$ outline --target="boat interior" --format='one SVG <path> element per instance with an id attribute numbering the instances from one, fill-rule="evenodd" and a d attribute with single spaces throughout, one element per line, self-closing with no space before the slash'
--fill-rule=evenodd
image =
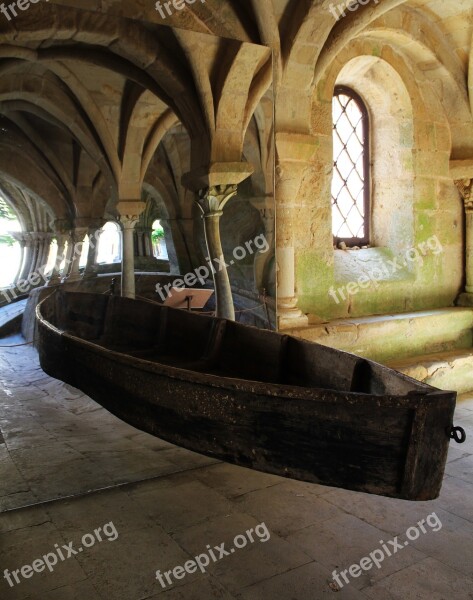
<path id="1" fill-rule="evenodd" d="M 138 301 L 115 296 L 81 293 L 58 292 L 41 304 L 41 313 L 44 319 L 60 330 L 109 350 L 148 361 L 182 369 L 223 377 L 307 388 L 327 389 L 362 394 L 403 396 L 434 391 L 429 386 L 419 383 L 374 362 L 318 344 L 273 332 L 246 326 L 230 321 L 168 307 L 149 301 Z"/>

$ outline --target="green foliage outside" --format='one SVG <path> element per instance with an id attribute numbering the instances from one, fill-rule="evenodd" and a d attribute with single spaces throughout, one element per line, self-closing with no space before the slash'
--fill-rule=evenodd
<path id="1" fill-rule="evenodd" d="M 4 199 L 0 196 L 0 218 L 2 219 L 15 220 L 16 218 L 14 214 L 9 206 Z"/>
<path id="2" fill-rule="evenodd" d="M 165 237 L 164 231 L 162 228 L 158 228 L 158 229 L 153 230 L 152 235 L 152 241 L 155 243 L 157 243 Z"/>
<path id="3" fill-rule="evenodd" d="M 11 235 L 7 234 L 2 234 L 4 235 L 0 235 L 0 245 L 3 244 L 5 244 L 9 246 L 13 246 L 15 242 L 15 240 Z"/>
<path id="4" fill-rule="evenodd" d="M 0 198 L 0 219 L 8 220 L 12 221 L 16 219 L 16 217 L 9 206 L 1 196 Z M 11 235 L 7 234 L 0 234 L 0 244 L 6 244 L 11 246 L 15 243 L 15 239 Z"/>

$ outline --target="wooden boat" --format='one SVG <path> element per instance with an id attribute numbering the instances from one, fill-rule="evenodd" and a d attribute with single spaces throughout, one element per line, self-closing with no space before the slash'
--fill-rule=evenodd
<path id="1" fill-rule="evenodd" d="M 443 477 L 457 394 L 437 390 L 374 362 L 318 344 L 216 318 L 165 307 L 155 303 L 105 295 L 57 291 L 37 306 L 39 362 L 46 373 L 78 388 L 125 422 L 179 446 L 238 465 L 304 481 L 410 500 L 426 500 L 438 497 Z"/>

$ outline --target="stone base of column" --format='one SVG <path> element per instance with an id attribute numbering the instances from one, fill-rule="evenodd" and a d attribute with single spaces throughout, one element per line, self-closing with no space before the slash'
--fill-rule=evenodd
<path id="1" fill-rule="evenodd" d="M 309 323 L 308 316 L 302 313 L 302 311 L 296 306 L 297 302 L 297 298 L 280 299 L 278 301 L 277 315 L 278 327 L 278 331 L 301 327 L 308 327 Z"/>
<path id="2" fill-rule="evenodd" d="M 98 275 L 97 270 L 98 272 L 96 265 L 88 270 L 85 270 L 81 278 L 84 280 L 93 279 L 97 277 Z"/>
<path id="3" fill-rule="evenodd" d="M 135 268 L 135 271 L 154 272 L 160 272 L 162 271 L 169 272 L 169 263 L 168 261 L 151 256 L 135 256 L 134 264 Z"/>
<path id="4" fill-rule="evenodd" d="M 74 283 L 79 281 L 82 279 L 82 275 L 79 271 L 78 273 L 73 273 L 64 278 L 63 278 L 62 282 L 65 283 Z"/>
<path id="5" fill-rule="evenodd" d="M 61 284 L 62 283 L 60 275 L 53 275 L 48 281 L 46 285 L 48 287 L 56 286 Z"/>
<path id="6" fill-rule="evenodd" d="M 473 293 L 471 292 L 465 292 L 461 294 L 460 294 L 456 301 L 456 305 L 462 307 L 473 307 Z"/>

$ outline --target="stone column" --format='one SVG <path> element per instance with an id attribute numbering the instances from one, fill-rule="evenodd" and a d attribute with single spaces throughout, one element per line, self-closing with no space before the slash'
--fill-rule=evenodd
<path id="1" fill-rule="evenodd" d="M 72 233 L 72 230 L 65 235 L 67 246 L 65 253 L 65 264 L 64 269 L 62 273 L 62 282 L 64 283 L 69 275 L 72 263 L 72 259 L 74 250 L 74 245 Z"/>
<path id="2" fill-rule="evenodd" d="M 296 228 L 296 205 L 300 209 L 300 197 L 302 184 L 307 174 L 313 170 L 313 158 L 318 148 L 316 139 L 306 135 L 281 132 L 276 135 L 277 164 L 276 169 L 276 252 L 278 329 L 308 326 L 308 319 L 297 306 L 298 302 L 296 287 L 296 244 L 302 245 L 297 237 Z"/>
<path id="3" fill-rule="evenodd" d="M 32 272 L 36 272 L 42 264 L 43 246 L 43 240 L 41 232 L 33 232 L 32 235 L 35 253 L 35 257 L 34 262 L 32 266 Z"/>
<path id="4" fill-rule="evenodd" d="M 171 248 L 171 253 L 173 252 L 171 245 L 173 246 L 176 258 L 175 268 L 178 270 L 171 272 L 183 273 L 187 273 L 193 270 L 197 266 L 201 266 L 193 263 L 195 259 L 193 250 L 195 242 L 195 219 L 192 217 L 185 218 L 181 217 L 167 220 L 170 230 L 170 236 L 166 234 L 165 220 L 161 220 L 162 225 L 165 232 L 168 254 Z M 172 269 L 172 262 L 170 258 L 171 267 Z"/>
<path id="5" fill-rule="evenodd" d="M 223 209 L 229 200 L 237 194 L 237 185 L 220 185 L 201 190 L 199 194 L 199 198 L 196 202 L 202 213 L 209 262 L 212 268 L 216 300 L 216 316 L 235 321 L 235 313 L 230 282 L 224 258 L 220 235 L 220 219 L 223 213 Z"/>
<path id="6" fill-rule="evenodd" d="M 32 235 L 29 231 L 22 234 L 25 245 L 24 252 L 24 256 L 21 269 L 21 272 L 17 280 L 25 280 L 31 272 L 35 256 L 34 243 Z"/>
<path id="7" fill-rule="evenodd" d="M 176 274 L 180 273 L 179 260 L 174 243 L 173 232 L 173 227 L 177 229 L 177 220 L 165 219 L 161 219 L 160 221 L 164 231 L 167 251 L 170 265 L 170 274 Z M 183 271 L 185 273 L 191 270 L 190 264 L 188 258 L 188 254 L 186 251 L 186 259 L 185 264 L 188 264 L 188 268 L 184 268 Z"/>
<path id="8" fill-rule="evenodd" d="M 134 243 L 134 251 L 136 257 L 140 257 L 144 256 L 143 239 L 143 231 L 142 227 L 135 226 L 133 231 Z"/>
<path id="9" fill-rule="evenodd" d="M 17 282 L 27 280 L 31 273 L 38 273 L 43 276 L 43 269 L 46 265 L 47 260 L 52 237 L 52 233 L 42 232 L 23 232 L 25 233 L 15 235 L 16 239 L 23 245 L 23 256 L 21 270 L 16 279 Z"/>
<path id="10" fill-rule="evenodd" d="M 87 232 L 87 227 L 77 227 L 72 230 L 70 239 L 71 253 L 68 252 L 68 260 L 71 260 L 69 272 L 66 278 L 68 283 L 75 282 L 80 280 L 80 273 L 79 271 L 84 239 Z"/>
<path id="11" fill-rule="evenodd" d="M 135 265 L 135 269 L 149 271 L 157 270 L 158 263 L 156 257 L 154 256 L 151 237 L 152 233 L 152 229 L 142 225 L 140 226 L 135 226 L 134 233 Z"/>
<path id="12" fill-rule="evenodd" d="M 152 257 L 153 258 L 154 256 L 152 240 L 152 228 L 148 227 L 143 229 L 143 244 L 144 256 Z"/>
<path id="13" fill-rule="evenodd" d="M 462 179 L 455 182 L 464 203 L 465 215 L 465 280 L 466 278 L 465 292 L 460 295 L 456 303 L 461 306 L 473 306 L 473 179 Z"/>
<path id="14" fill-rule="evenodd" d="M 83 279 L 91 279 L 97 276 L 97 269 L 96 265 L 99 245 L 99 241 L 102 230 L 103 224 L 96 224 L 89 226 L 88 231 L 89 243 L 87 261 L 85 269 L 83 275 Z"/>
<path id="15" fill-rule="evenodd" d="M 135 298 L 135 281 L 134 260 L 135 256 L 134 247 L 134 229 L 139 220 L 140 215 L 146 209 L 146 203 L 139 201 L 120 201 L 117 206 L 117 210 L 120 216 L 120 221 L 123 227 L 122 240 L 122 279 L 121 286 L 122 296 L 130 298 Z"/>
<path id="16" fill-rule="evenodd" d="M 40 263 L 38 268 L 38 272 L 44 277 L 46 273 L 46 268 L 48 261 L 52 243 L 54 236 L 53 232 L 47 232 L 42 234 L 42 253 Z"/>
<path id="17" fill-rule="evenodd" d="M 229 200 L 237 194 L 237 185 L 253 174 L 253 168 L 249 163 L 236 162 L 218 163 L 214 162 L 204 167 L 200 167 L 182 176 L 182 182 L 184 186 L 198 194 L 197 204 L 202 214 L 209 263 L 212 268 L 216 299 L 216 316 L 235 321 L 235 313 L 231 288 L 228 274 L 224 259 L 220 233 L 220 220 L 224 207 Z"/>
<path id="18" fill-rule="evenodd" d="M 15 285 L 21 278 L 23 271 L 23 265 L 25 264 L 27 247 L 26 246 L 27 243 L 25 234 L 22 232 L 10 232 L 11 236 L 19 243 L 21 250 L 21 256 L 20 265 L 17 273 L 13 281 Z"/>
<path id="19" fill-rule="evenodd" d="M 64 258 L 64 254 L 65 246 L 69 235 L 62 233 L 56 234 L 57 244 L 57 252 L 54 267 L 50 278 L 47 285 L 50 286 L 57 285 L 61 283 L 61 275 L 60 270 L 61 264 Z"/>
<path id="20" fill-rule="evenodd" d="M 273 255 L 274 251 L 275 235 L 275 219 L 274 198 L 271 196 L 258 197 L 250 198 L 251 204 L 259 211 L 264 227 L 264 234 L 269 247 L 267 252 L 263 253 L 258 251 L 255 256 L 254 263 L 254 271 L 255 285 L 260 293 L 264 285 L 264 277 L 266 266 Z"/>
<path id="21" fill-rule="evenodd" d="M 140 226 L 135 228 L 136 248 L 135 255 L 139 257 L 154 257 L 151 237 L 152 235 L 152 229 L 149 227 Z"/>
<path id="22" fill-rule="evenodd" d="M 58 219 L 54 224 L 54 229 L 56 232 L 57 249 L 56 258 L 51 276 L 48 282 L 48 286 L 55 285 L 59 285 L 61 282 L 61 264 L 65 257 L 66 242 L 70 239 L 71 231 L 71 223 L 66 219 Z M 64 275 L 68 271 L 67 267 L 68 263 L 66 262 L 64 269 Z"/>

